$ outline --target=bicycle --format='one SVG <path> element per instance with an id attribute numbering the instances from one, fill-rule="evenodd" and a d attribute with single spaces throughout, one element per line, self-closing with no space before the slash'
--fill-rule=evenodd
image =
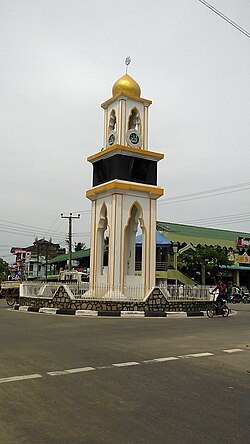
<path id="1" fill-rule="evenodd" d="M 223 304 L 217 304 L 214 299 L 212 302 L 212 306 L 211 307 L 207 309 L 207 315 L 210 319 L 211 318 L 216 315 L 223 315 L 221 316 L 226 317 L 229 315 L 230 311 L 229 307 L 225 304 L 225 300 L 223 300 Z"/>

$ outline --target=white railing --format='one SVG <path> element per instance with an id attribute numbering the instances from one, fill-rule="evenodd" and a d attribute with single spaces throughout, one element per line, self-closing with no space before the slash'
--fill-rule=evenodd
<path id="1" fill-rule="evenodd" d="M 53 282 L 49 283 L 41 282 L 26 282 L 20 285 L 20 297 L 53 298 L 59 286 L 63 286 L 68 295 L 71 299 L 102 300 L 129 300 L 142 301 L 150 292 L 150 288 L 145 289 L 144 286 L 139 284 L 135 285 L 127 285 L 122 288 L 120 285 L 116 286 L 115 287 L 107 284 L 98 284 L 91 287 L 88 282 L 75 283 L 71 282 L 63 283 L 65 282 Z"/>
<path id="2" fill-rule="evenodd" d="M 214 287 L 198 285 L 164 285 L 164 284 L 159 286 L 159 287 L 168 300 L 210 300 L 213 298 L 213 294 L 211 297 L 211 292 Z"/>
<path id="3" fill-rule="evenodd" d="M 91 287 L 88 282 L 75 283 L 67 282 L 66 284 L 62 282 L 53 282 L 49 283 L 39 282 L 25 282 L 20 285 L 20 297 L 28 297 L 53 298 L 57 290 L 62 285 L 71 299 L 98 300 L 107 300 L 142 301 L 149 295 L 152 289 L 150 288 L 146 288 L 140 284 L 135 285 L 117 286 L 113 287 L 107 284 L 99 284 Z M 213 296 L 211 296 L 211 287 L 207 286 L 189 285 L 161 285 L 158 287 L 167 299 L 171 301 L 192 300 L 211 300 Z"/>
<path id="4" fill-rule="evenodd" d="M 87 291 L 80 295 L 80 287 L 77 294 L 77 289 L 74 295 L 76 299 L 79 299 L 79 295 L 81 299 L 102 300 L 117 300 L 142 301 L 145 297 L 150 291 L 150 289 L 145 290 L 144 285 L 127 285 L 122 288 L 121 285 L 113 286 L 106 284 L 99 284 L 92 286 L 90 285 Z"/>
<path id="5" fill-rule="evenodd" d="M 20 297 L 35 297 L 52 298 L 60 284 L 59 282 L 52 282 L 47 284 L 43 282 L 25 282 L 20 285 Z"/>

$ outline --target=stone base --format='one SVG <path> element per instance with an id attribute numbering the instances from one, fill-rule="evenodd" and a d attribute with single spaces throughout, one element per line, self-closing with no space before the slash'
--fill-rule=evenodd
<path id="1" fill-rule="evenodd" d="M 159 288 L 155 287 L 144 301 L 125 301 L 122 297 L 118 300 L 113 299 L 111 294 L 107 295 L 109 296 L 106 300 L 82 299 L 71 299 L 64 287 L 59 287 L 56 292 L 53 298 L 31 297 L 20 297 L 20 305 L 29 307 L 46 308 L 66 309 L 73 310 L 88 310 L 100 312 L 120 312 L 124 311 L 139 312 L 156 312 L 160 313 L 171 312 L 201 312 L 206 310 L 211 305 L 211 301 L 199 300 L 168 301 Z M 92 299 L 94 295 L 89 295 Z"/>

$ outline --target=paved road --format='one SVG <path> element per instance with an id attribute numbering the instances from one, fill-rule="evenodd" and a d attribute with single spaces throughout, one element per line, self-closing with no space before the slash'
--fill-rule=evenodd
<path id="1" fill-rule="evenodd" d="M 250 429 L 250 305 L 236 305 L 237 314 L 228 318 L 186 318 L 182 319 L 154 318 L 130 319 L 118 318 L 81 318 L 70 316 L 47 315 L 6 310 L 5 301 L 0 301 L 0 409 L 0 443 L 15 443 L 125 443 L 212 444 L 249 443 Z"/>

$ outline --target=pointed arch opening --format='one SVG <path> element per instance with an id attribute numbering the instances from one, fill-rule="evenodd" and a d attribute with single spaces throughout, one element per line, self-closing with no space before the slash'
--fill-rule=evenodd
<path id="1" fill-rule="evenodd" d="M 116 113 L 114 109 L 113 109 L 110 114 L 109 125 L 109 132 L 111 131 L 115 131 L 116 129 L 117 121 L 116 117 Z"/>
<path id="2" fill-rule="evenodd" d="M 129 114 L 128 126 L 128 130 L 133 129 L 139 131 L 137 132 L 141 132 L 141 120 L 139 111 L 136 107 L 132 109 L 130 115 Z"/>
<path id="3" fill-rule="evenodd" d="M 107 211 L 107 207 L 105 203 L 104 203 L 101 208 L 98 226 L 97 231 L 97 250 L 96 259 L 97 257 L 96 268 L 97 276 L 103 276 L 105 273 L 105 271 L 108 267 L 108 258 L 109 236 L 109 228 Z"/>
<path id="4" fill-rule="evenodd" d="M 140 268 L 142 277 L 144 275 L 145 251 L 145 244 L 146 232 L 143 217 L 143 212 L 141 207 L 138 202 L 133 202 L 135 203 L 131 206 L 129 219 L 125 229 L 125 234 L 124 238 L 125 244 L 124 248 L 125 254 L 124 272 L 125 276 L 136 276 L 136 272 L 139 264 L 141 264 Z M 139 234 L 141 238 L 140 248 L 136 249 L 136 239 Z"/>

